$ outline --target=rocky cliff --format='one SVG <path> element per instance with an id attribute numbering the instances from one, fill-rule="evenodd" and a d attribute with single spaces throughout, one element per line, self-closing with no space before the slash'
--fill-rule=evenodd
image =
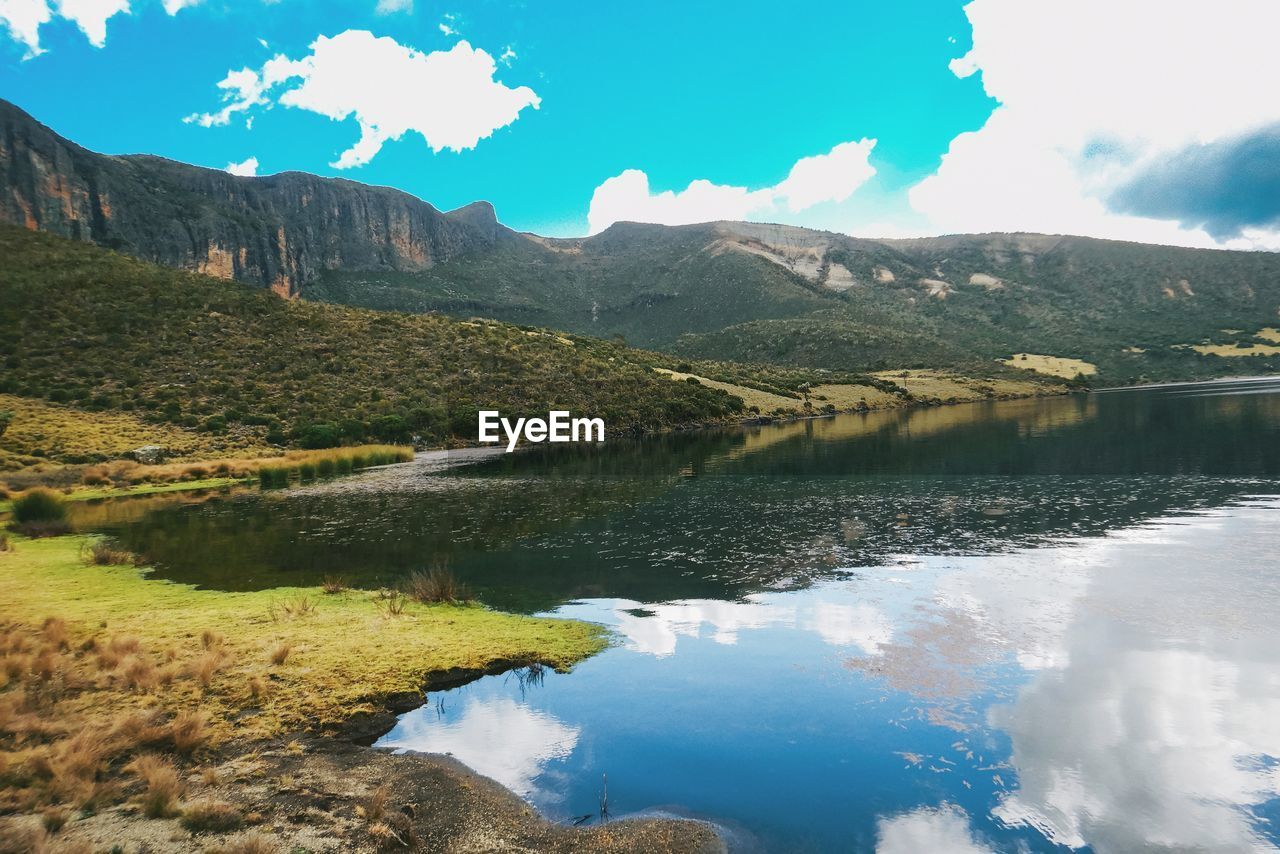
<path id="1" fill-rule="evenodd" d="M 0 99 L 0 220 L 112 248 L 145 260 L 260 285 L 290 298 L 327 268 L 354 271 L 419 271 L 515 235 L 498 224 L 491 205 L 480 201 L 447 214 L 404 192 L 296 172 L 262 177 L 242 177 L 146 155 L 108 156 L 91 152 L 59 136 L 14 105 Z"/>

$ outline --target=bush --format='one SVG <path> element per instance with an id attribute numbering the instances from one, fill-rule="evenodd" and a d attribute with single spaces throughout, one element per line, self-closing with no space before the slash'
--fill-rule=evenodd
<path id="1" fill-rule="evenodd" d="M 9 425 L 11 424 L 14 417 L 14 412 L 7 410 L 0 410 L 0 436 L 3 436 Z"/>
<path id="2" fill-rule="evenodd" d="M 14 521 L 21 524 L 36 522 L 56 522 L 65 520 L 66 509 L 63 497 L 52 490 L 45 488 L 36 488 L 26 492 L 14 500 L 12 512 Z"/>
<path id="3" fill-rule="evenodd" d="M 321 449 L 335 447 L 341 443 L 341 430 L 334 424 L 313 424 L 303 429 L 298 436 L 298 444 L 304 449 Z"/>

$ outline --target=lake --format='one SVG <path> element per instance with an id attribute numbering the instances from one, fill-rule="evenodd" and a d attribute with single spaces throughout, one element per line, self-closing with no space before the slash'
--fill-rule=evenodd
<path id="1" fill-rule="evenodd" d="M 385 749 L 446 752 L 513 789 L 554 820 L 598 822 L 641 813 L 693 816 L 717 823 L 735 850 L 922 852 L 1191 849 L 1241 851 L 1280 848 L 1280 394 L 1280 380 L 1243 380 L 884 412 L 492 456 L 468 454 L 398 466 L 302 489 L 108 501 L 77 509 L 79 524 L 110 533 L 157 565 L 158 576 L 224 590 L 318 584 L 326 574 L 343 574 L 355 586 L 389 585 L 413 570 L 443 565 L 494 608 L 598 620 L 615 630 L 618 644 L 566 674 L 526 669 L 432 694 L 378 743 Z"/>

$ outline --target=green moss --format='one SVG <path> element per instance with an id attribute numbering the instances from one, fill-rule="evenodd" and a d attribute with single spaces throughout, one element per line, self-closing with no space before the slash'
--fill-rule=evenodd
<path id="1" fill-rule="evenodd" d="M 259 737 L 302 726 L 325 728 L 340 723 L 356 712 L 376 710 L 389 695 L 420 690 L 432 672 L 461 668 L 482 670 L 503 661 L 536 661 L 564 670 L 608 645 L 607 630 L 586 622 L 507 615 L 479 606 L 426 605 L 401 601 L 402 612 L 392 616 L 377 592 L 351 590 L 322 596 L 319 589 L 294 588 L 242 593 L 208 591 L 146 577 L 146 570 L 130 566 L 87 566 L 81 555 L 97 538 L 75 535 L 41 540 L 15 539 L 12 550 L 0 554 L 0 621 L 38 627 L 49 616 L 65 620 L 76 644 L 93 637 L 126 636 L 138 639 L 147 651 L 173 651 L 179 662 L 202 654 L 202 634 L 208 631 L 224 635 L 228 661 L 207 689 L 180 680 L 169 690 L 148 700 L 174 712 L 199 706 L 219 736 Z M 76 700 L 78 714 L 108 714 L 139 705 L 137 696 L 106 689 L 86 692 Z M 272 689 L 266 697 L 253 698 L 248 682 L 269 675 Z M 285 664 L 272 665 L 270 652 L 283 644 L 291 647 Z M 251 705 L 257 713 L 240 719 L 239 713 Z"/>

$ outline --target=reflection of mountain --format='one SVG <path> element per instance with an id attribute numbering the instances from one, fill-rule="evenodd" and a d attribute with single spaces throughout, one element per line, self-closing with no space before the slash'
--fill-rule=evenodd
<path id="1" fill-rule="evenodd" d="M 625 639 L 627 649 L 663 658 L 676 653 L 679 639 L 707 636 L 717 644 L 735 645 L 741 632 L 774 628 L 801 629 L 817 634 L 826 644 L 873 656 L 892 638 L 893 626 L 888 616 L 876 606 L 859 600 L 858 590 L 826 588 L 780 594 L 753 594 L 742 601 L 702 600 L 681 600 L 646 606 L 630 600 L 595 600 L 571 603 L 557 610 L 556 615 L 604 623 Z"/>
<path id="2" fill-rule="evenodd" d="M 465 470 L 433 477 L 404 468 L 404 477 L 327 491 L 243 497 L 191 507 L 166 507 L 121 525 L 99 514 L 92 526 L 117 532 L 129 547 L 156 560 L 162 577 L 236 590 L 318 582 L 336 572 L 361 585 L 391 584 L 413 570 L 444 561 L 491 606 L 528 610 L 547 610 L 569 599 L 618 597 L 644 602 L 739 598 L 758 592 L 793 589 L 861 567 L 893 562 L 900 555 L 1001 554 L 1070 537 L 1095 536 L 1176 512 L 1220 506 L 1248 493 L 1274 491 L 1280 464 L 1280 394 L 1190 396 L 1184 391 L 1149 391 L 888 412 L 734 431 L 711 431 L 586 448 L 507 455 Z"/>
<path id="3" fill-rule="evenodd" d="M 554 800 L 554 793 L 539 791 L 535 782 L 550 762 L 568 757 L 576 747 L 580 734 L 579 728 L 567 726 L 546 713 L 504 697 L 486 699 L 470 698 L 462 700 L 462 709 L 443 711 L 440 716 L 420 714 L 404 716 L 394 729 L 378 742 L 378 746 L 389 749 L 452 755 L 476 771 L 495 780 L 525 798 L 532 798 L 536 793 L 540 801 Z"/>

